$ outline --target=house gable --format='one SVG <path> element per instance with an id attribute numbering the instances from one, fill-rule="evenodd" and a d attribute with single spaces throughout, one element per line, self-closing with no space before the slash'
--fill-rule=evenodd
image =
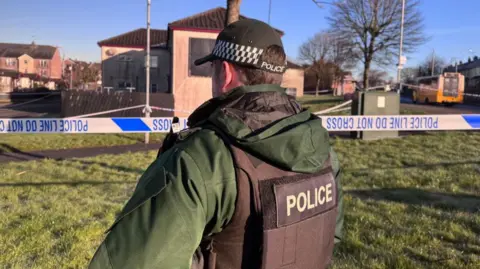
<path id="1" fill-rule="evenodd" d="M 33 58 L 27 54 L 23 54 L 18 57 L 18 71 L 21 73 L 32 74 L 36 72 L 35 67 L 34 58 Z"/>

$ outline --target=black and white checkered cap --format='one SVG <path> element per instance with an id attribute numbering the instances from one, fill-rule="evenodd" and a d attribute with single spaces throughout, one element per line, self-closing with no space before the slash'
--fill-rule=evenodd
<path id="1" fill-rule="evenodd" d="M 214 47 L 212 53 L 202 58 L 195 61 L 196 66 L 215 60 L 223 60 L 243 66 L 248 67 L 262 69 L 270 72 L 279 73 L 284 73 L 286 69 L 286 62 L 282 65 L 276 65 L 263 60 L 263 56 L 265 51 L 269 46 L 276 45 L 283 49 L 283 45 L 279 34 L 272 27 L 265 23 L 254 19 L 243 19 L 227 26 L 218 36 Z"/>
<path id="2" fill-rule="evenodd" d="M 257 65 L 264 50 L 256 47 L 250 46 L 241 45 L 221 40 L 218 40 L 213 50 L 212 54 L 218 57 L 218 58 L 243 64 L 248 64 Z"/>

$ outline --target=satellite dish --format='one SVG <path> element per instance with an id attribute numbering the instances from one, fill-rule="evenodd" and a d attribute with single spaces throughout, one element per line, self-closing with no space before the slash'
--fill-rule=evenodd
<path id="1" fill-rule="evenodd" d="M 116 54 L 116 50 L 112 48 L 113 49 L 108 49 L 106 52 L 106 53 L 108 56 L 112 56 Z"/>

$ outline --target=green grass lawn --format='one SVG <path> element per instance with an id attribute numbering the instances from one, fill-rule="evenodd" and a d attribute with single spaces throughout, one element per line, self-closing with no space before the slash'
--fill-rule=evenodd
<path id="1" fill-rule="evenodd" d="M 465 268 L 469 269 L 480 268 L 480 132 L 441 132 L 402 138 L 373 141 L 348 140 L 338 138 L 331 140 L 342 162 L 345 196 L 345 237 L 336 254 L 333 269 L 377 268 L 381 269 L 402 268 Z M 102 239 L 106 230 L 130 195 L 138 178 L 155 157 L 156 151 L 116 155 L 105 155 L 92 158 L 58 161 L 49 160 L 4 164 L 0 164 L 0 268 L 84 268 Z"/>
<path id="2" fill-rule="evenodd" d="M 30 151 L 62 149 L 81 148 L 135 144 L 144 142 L 144 134 L 128 134 L 123 134 L 0 134 L 0 153 L 5 152 L 10 152 L 18 150 L 26 152 Z M 150 142 L 155 143 L 161 142 L 166 134 L 160 133 L 150 133 Z"/>

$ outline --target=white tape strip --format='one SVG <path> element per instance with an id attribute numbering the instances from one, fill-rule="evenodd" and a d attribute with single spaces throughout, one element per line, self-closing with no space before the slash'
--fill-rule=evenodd
<path id="1" fill-rule="evenodd" d="M 77 119 L 0 119 L 0 133 L 125 133 L 168 132 L 172 125 L 172 118 L 93 118 L 83 119 L 79 118 Z M 476 130 L 480 129 L 480 114 L 466 114 L 464 115 L 403 115 L 381 116 L 320 116 L 323 126 L 329 131 L 414 131 L 437 130 Z M 187 118 L 180 118 L 179 126 L 174 129 L 183 129 L 187 128 Z"/>

